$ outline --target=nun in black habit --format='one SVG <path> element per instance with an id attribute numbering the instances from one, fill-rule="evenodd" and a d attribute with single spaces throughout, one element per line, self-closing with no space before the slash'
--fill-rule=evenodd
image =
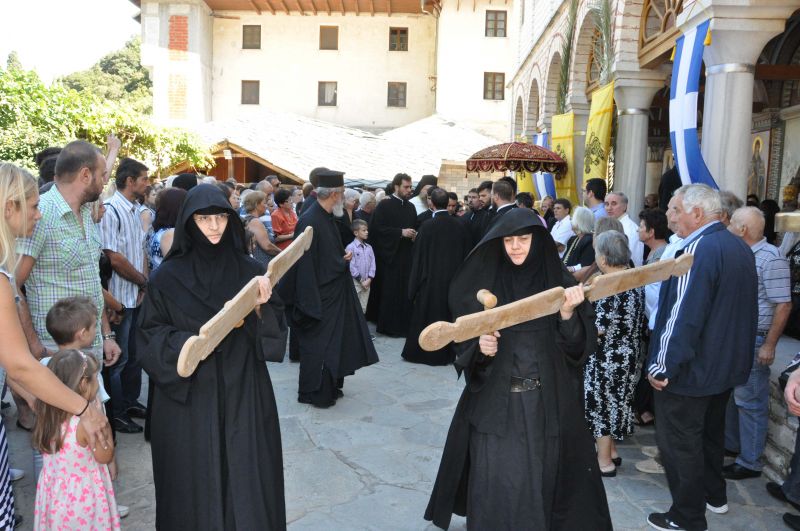
<path id="1" fill-rule="evenodd" d="M 245 318 L 242 326 L 233 330 L 189 378 L 178 375 L 176 365 L 182 346 L 251 279 L 265 272 L 264 267 L 246 254 L 244 227 L 222 192 L 212 185 L 201 184 L 189 191 L 178 217 L 172 250 L 152 276 L 140 312 L 136 339 L 143 369 L 148 373 L 153 388 L 150 421 L 152 459 L 156 498 L 156 528 L 166 530 L 182 529 L 203 530 L 281 530 L 286 528 L 281 441 L 277 408 L 266 361 L 282 361 L 284 350 L 280 320 L 282 312 L 276 297 Z M 265 300 L 270 289 L 264 280 L 260 300 Z"/>
<path id="2" fill-rule="evenodd" d="M 584 300 L 573 309 L 501 330 L 495 335 L 456 344 L 456 369 L 465 374 L 466 385 L 456 409 L 425 518 L 446 530 L 454 513 L 467 516 L 467 529 L 546 530 L 585 530 L 600 531 L 612 529 L 606 497 L 596 459 L 592 438 L 586 424 L 579 394 L 578 369 L 595 347 L 596 333 L 591 305 Z M 556 286 L 571 287 L 576 283 L 559 262 L 555 244 L 537 216 L 527 209 L 514 209 L 496 223 L 469 256 L 450 285 L 450 305 L 455 317 L 483 310 L 474 296 L 479 289 L 490 289 L 501 306 Z M 568 306 L 583 299 L 582 290 L 568 290 Z M 532 240 L 529 251 L 525 253 L 524 239 Z"/>

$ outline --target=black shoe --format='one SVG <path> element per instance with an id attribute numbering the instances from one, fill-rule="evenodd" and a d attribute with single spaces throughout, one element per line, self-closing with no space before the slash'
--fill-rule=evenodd
<path id="1" fill-rule="evenodd" d="M 781 501 L 789 504 L 795 508 L 796 510 L 800 511 L 800 504 L 794 502 L 788 499 L 779 484 L 774 482 L 768 482 L 766 485 L 766 489 L 769 494 L 775 498 Z"/>
<path id="2" fill-rule="evenodd" d="M 612 460 L 613 464 L 617 467 L 621 466 L 622 462 L 622 458 L 618 456 L 619 457 L 612 458 Z"/>
<path id="3" fill-rule="evenodd" d="M 722 474 L 725 479 L 732 480 L 737 480 L 760 477 L 761 475 L 761 471 L 756 471 L 742 466 L 737 463 L 732 464 L 723 467 Z"/>
<path id="4" fill-rule="evenodd" d="M 146 418 L 146 407 L 137 402 L 136 406 L 129 407 L 126 411 L 129 417 L 142 419 Z"/>
<path id="5" fill-rule="evenodd" d="M 793 530 L 800 531 L 800 516 L 789 513 L 783 513 L 783 519 L 784 523 Z"/>
<path id="6" fill-rule="evenodd" d="M 603 471 L 602 468 L 599 468 L 602 477 L 612 478 L 617 476 L 617 470 L 615 466 L 612 470 L 607 471 Z"/>
<path id="7" fill-rule="evenodd" d="M 335 405 L 336 401 L 334 400 L 327 403 L 316 403 L 309 398 L 302 397 L 298 397 L 298 402 L 303 404 L 307 404 L 319 409 L 327 409 Z"/>
<path id="8" fill-rule="evenodd" d="M 681 531 L 685 529 L 674 522 L 670 520 L 666 513 L 651 513 L 647 519 L 647 523 L 653 528 L 665 531 Z"/>
<path id="9" fill-rule="evenodd" d="M 130 419 L 126 419 L 119 417 L 115 417 L 112 421 L 114 431 L 119 433 L 132 434 L 141 433 L 144 429 L 139 425 Z"/>
<path id="10" fill-rule="evenodd" d="M 16 528 L 20 526 L 23 522 L 23 516 L 15 513 L 14 518 L 14 523 L 13 527 Z M 790 516 L 792 515 L 787 515 Z"/>

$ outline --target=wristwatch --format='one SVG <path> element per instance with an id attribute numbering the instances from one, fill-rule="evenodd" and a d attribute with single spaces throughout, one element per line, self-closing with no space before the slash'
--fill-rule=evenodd
<path id="1" fill-rule="evenodd" d="M 116 336 L 115 332 L 111 332 L 107 334 L 103 334 L 102 337 L 103 340 L 113 340 L 117 337 Z"/>

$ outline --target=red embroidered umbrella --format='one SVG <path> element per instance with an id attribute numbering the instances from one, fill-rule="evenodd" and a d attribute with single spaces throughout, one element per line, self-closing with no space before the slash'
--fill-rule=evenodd
<path id="1" fill-rule="evenodd" d="M 511 142 L 488 147 L 472 155 L 466 162 L 466 168 L 468 172 L 493 172 L 514 171 L 541 172 L 561 174 L 567 171 L 567 162 L 554 152 L 540 146 L 519 142 Z"/>

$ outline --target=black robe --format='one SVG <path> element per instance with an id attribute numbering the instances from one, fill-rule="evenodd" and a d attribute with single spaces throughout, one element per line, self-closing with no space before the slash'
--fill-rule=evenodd
<path id="1" fill-rule="evenodd" d="M 361 209 L 359 209 L 354 212 L 354 219 L 359 219 L 364 221 L 368 223 L 369 224 L 371 220 L 372 216 L 372 213 L 368 213 Z"/>
<path id="2" fill-rule="evenodd" d="M 309 195 L 303 202 L 300 210 L 298 213 L 298 218 L 306 212 L 313 204 L 317 203 L 317 196 L 316 191 L 312 191 Z"/>
<path id="3" fill-rule="evenodd" d="M 449 430 L 440 467 L 424 518 L 446 530 L 453 514 L 472 515 L 472 525 L 482 526 L 485 521 L 496 522 L 492 529 L 607 530 L 612 528 L 605 492 L 596 458 L 593 440 L 586 423 L 581 402 L 581 365 L 596 346 L 596 331 L 591 304 L 585 302 L 577 308 L 569 321 L 562 321 L 556 314 L 500 331 L 497 356 L 491 358 L 479 353 L 477 339 L 454 345 L 457 351 L 456 368 L 465 373 L 466 384 Z M 559 263 L 554 242 L 537 217 L 528 209 L 518 209 L 507 214 L 472 252 L 450 285 L 450 304 L 454 317 L 482 310 L 474 295 L 480 289 L 490 289 L 498 296 L 500 304 L 507 304 L 528 294 L 513 292 L 506 283 L 509 275 L 504 275 L 502 237 L 530 227 L 535 232 L 531 253 L 543 253 L 542 263 L 536 275 L 518 278 L 538 285 L 531 294 L 550 287 L 574 285 L 574 281 Z M 530 513 L 529 500 L 509 500 L 493 506 L 493 515 L 477 514 L 468 505 L 471 477 L 471 443 L 475 436 L 497 440 L 512 438 L 510 443 L 539 438 L 538 468 L 529 469 L 500 455 L 489 456 L 500 465 L 497 469 L 472 472 L 482 478 L 507 474 L 509 483 L 537 472 L 541 512 L 536 514 L 539 528 L 533 520 L 518 521 L 518 513 Z M 542 388 L 524 393 L 510 393 L 510 377 L 516 374 L 521 359 L 536 369 Z M 531 419 L 519 415 L 519 402 L 537 397 L 544 418 Z M 536 419 L 541 430 L 534 433 L 525 432 Z M 524 396 L 529 393 L 541 393 L 538 397 Z"/>
<path id="4" fill-rule="evenodd" d="M 326 406 L 336 401 L 336 388 L 331 383 L 353 374 L 359 368 L 373 364 L 378 360 L 355 290 L 348 263 L 344 258 L 345 253 L 334 218 L 316 202 L 297 222 L 295 237 L 299 236 L 309 225 L 314 229 L 314 235 L 310 248 L 278 285 L 278 291 L 286 304 L 289 324 L 297 342 L 300 360 L 299 392 L 301 399 L 306 396 L 316 405 Z"/>
<path id="5" fill-rule="evenodd" d="M 488 216 L 488 220 L 485 224 L 484 231 L 482 237 L 490 231 L 499 221 L 505 215 L 514 209 L 518 208 L 517 205 L 512 203 L 499 209 L 496 208 L 489 211 L 490 215 Z"/>
<path id="6" fill-rule="evenodd" d="M 352 227 L 352 220 L 346 210 L 342 216 L 334 216 L 334 220 L 338 229 L 343 247 L 346 248 L 355 238 Z"/>
<path id="7" fill-rule="evenodd" d="M 468 224 L 473 243 L 475 245 L 480 242 L 486 232 L 486 228 L 490 222 L 493 215 L 493 210 L 489 207 L 485 207 L 472 213 L 471 214 L 468 219 Z"/>
<path id="8" fill-rule="evenodd" d="M 281 440 L 278 415 L 273 390 L 265 361 L 279 361 L 283 358 L 282 309 L 276 299 L 261 307 L 261 318 L 253 311 L 239 328 L 234 329 L 188 379 L 178 375 L 176 365 L 181 348 L 242 286 L 265 269 L 244 252 L 244 229 L 238 216 L 218 188 L 201 184 L 189 192 L 180 213 L 172 251 L 150 278 L 147 295 L 140 309 L 136 339 L 142 368 L 147 372 L 151 383 L 150 423 L 152 460 L 156 499 L 156 528 L 166 530 L 183 529 L 202 530 L 257 529 L 281 530 L 286 528 Z M 192 231 L 187 229 L 192 213 L 210 206 L 229 213 L 228 227 L 218 247 L 219 256 L 209 255 L 209 242 L 204 252 L 191 242 Z"/>
<path id="9" fill-rule="evenodd" d="M 415 228 L 418 232 L 422 224 L 427 221 L 431 219 L 433 215 L 433 211 L 429 209 L 418 215 L 416 219 Z"/>
<path id="10" fill-rule="evenodd" d="M 376 322 L 378 333 L 396 337 L 405 337 L 408 332 L 412 307 L 411 301 L 408 297 L 408 283 L 411 269 L 413 241 L 401 235 L 402 229 L 415 227 L 417 214 L 414 205 L 393 195 L 389 199 L 383 200 L 376 206 L 369 228 L 369 242 L 372 246 L 376 257 L 376 276 L 372 283 L 367 310 L 367 318 Z"/>
<path id="11" fill-rule="evenodd" d="M 420 332 L 431 323 L 439 321 L 450 321 L 452 316 L 448 304 L 448 295 L 450 282 L 471 248 L 471 239 L 463 224 L 445 210 L 439 212 L 420 227 L 414 244 L 413 261 L 409 284 L 409 296 L 414 303 L 409 332 L 401 355 L 407 361 L 432 365 L 445 365 L 452 362 L 455 356 L 450 346 L 434 352 L 427 352 L 421 349 L 418 341 Z"/>

